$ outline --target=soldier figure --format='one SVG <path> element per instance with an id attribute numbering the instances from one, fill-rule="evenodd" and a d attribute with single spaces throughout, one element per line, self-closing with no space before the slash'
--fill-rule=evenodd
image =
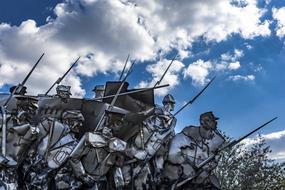
<path id="1" fill-rule="evenodd" d="M 124 168 L 124 176 L 129 183 L 131 182 L 132 178 L 134 178 L 137 189 L 143 189 L 143 187 L 150 188 L 147 183 L 147 180 L 152 180 L 152 182 L 159 183 L 160 174 L 163 168 L 164 162 L 164 157 L 168 142 L 174 134 L 174 130 L 176 123 L 176 119 L 171 113 L 174 109 L 175 101 L 172 95 L 168 94 L 163 99 L 163 107 L 156 107 L 153 115 L 148 118 L 144 121 L 139 134 L 135 138 L 133 144 L 131 142 L 127 154 L 130 158 L 134 157 L 138 162 L 137 166 L 131 171 L 131 165 L 126 165 Z M 148 166 L 152 163 L 152 167 Z M 129 174 L 132 173 L 132 176 Z"/>
<path id="2" fill-rule="evenodd" d="M 67 99 L 70 98 L 71 94 L 72 95 L 70 91 L 71 87 L 71 86 L 62 85 L 58 85 L 56 89 L 56 93 L 55 97 L 57 97 L 61 98 L 63 102 L 67 102 Z"/>
<path id="3" fill-rule="evenodd" d="M 16 103 L 17 105 L 16 109 L 10 113 L 6 113 L 6 110 L 2 108 L 2 114 L 0 118 L 2 120 L 1 133 L 1 144 L 2 150 L 0 172 L 0 188 L 9 189 L 18 189 L 18 185 L 19 179 L 17 171 L 23 160 L 26 156 L 31 144 L 35 141 L 37 136 L 38 130 L 35 126 L 34 115 L 35 117 L 38 107 L 37 100 L 33 98 L 20 96 L 16 97 L 17 101 Z"/>
<path id="4" fill-rule="evenodd" d="M 194 177 L 194 179 L 189 182 L 191 189 L 219 189 L 219 184 L 217 178 L 212 174 L 212 170 L 216 167 L 217 163 L 217 159 L 205 166 L 202 171 L 195 171 L 199 164 L 215 153 L 218 149 L 225 141 L 223 137 L 217 129 L 217 119 L 212 112 L 207 112 L 200 115 L 200 127 L 191 126 L 185 127 L 182 132 L 178 134 L 172 139 L 169 150 L 168 157 L 167 161 L 164 167 L 164 177 L 166 181 L 170 184 L 189 178 Z"/>
<path id="5" fill-rule="evenodd" d="M 29 152 L 29 156 L 26 160 L 23 166 L 24 174 L 24 180 L 26 184 L 26 189 L 44 189 L 53 188 L 57 185 L 57 189 L 62 189 L 66 187 L 66 184 L 62 178 L 62 175 L 57 175 L 57 173 L 67 160 L 78 142 L 74 135 L 79 129 L 82 125 L 84 118 L 80 111 L 76 110 L 68 110 L 62 113 L 61 120 L 52 117 L 44 118 L 38 126 L 40 131 L 38 137 L 37 142 Z M 74 189 L 81 184 L 72 183 Z M 60 173 L 61 174 L 67 171 L 63 169 Z M 66 183 L 71 185 L 71 182 Z M 72 180 L 72 176 L 67 176 L 71 178 Z"/>
<path id="6" fill-rule="evenodd" d="M 100 130 L 95 132 L 89 132 L 85 133 L 71 155 L 70 162 L 77 178 L 80 179 L 86 188 L 94 188 L 98 186 L 102 181 L 106 181 L 106 175 L 109 170 L 116 164 L 121 165 L 118 163 L 118 153 L 125 151 L 126 146 L 125 142 L 113 136 L 113 130 L 117 129 L 121 123 L 120 121 L 115 121 L 111 119 L 113 113 L 108 113 L 104 116 L 108 118 L 105 121 L 105 122 Z M 119 174 L 121 173 L 120 168 L 115 168 L 117 174 L 115 177 L 117 182 L 121 184 L 121 178 Z M 107 180 L 107 186 L 109 183 Z"/>

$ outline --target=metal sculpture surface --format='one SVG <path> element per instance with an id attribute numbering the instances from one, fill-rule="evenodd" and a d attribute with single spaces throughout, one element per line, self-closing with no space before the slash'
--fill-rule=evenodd
<path id="1" fill-rule="evenodd" d="M 154 104 L 154 89 L 167 87 L 168 85 L 159 85 L 175 59 L 175 56 L 160 79 L 152 88 L 134 89 L 128 89 L 129 85 L 126 81 L 133 68 L 134 62 L 126 73 L 128 58 L 118 81 L 109 81 L 102 85 L 97 85 L 94 89 L 96 98 L 88 99 L 71 98 L 71 87 L 59 84 L 80 58 L 75 61 L 65 74 L 55 82 L 53 86 L 43 95 L 33 96 L 26 95 L 25 83 L 41 59 L 43 54 L 21 84 L 11 88 L 11 94 L 0 94 L 1 116 L 0 114 L 1 128 L 0 134 L 1 142 L 0 167 L 0 189 L 39 189 L 43 190 L 56 189 L 152 189 L 219 189 L 219 180 L 212 172 L 215 168 L 219 160 L 219 153 L 225 149 L 232 147 L 253 133 L 272 122 L 275 118 L 257 128 L 243 137 L 224 146 L 225 140 L 217 127 L 217 118 L 213 112 L 206 112 L 200 115 L 200 126 L 187 126 L 179 133 L 175 133 L 176 121 L 175 117 L 189 105 L 194 103 L 197 99 L 209 86 L 213 82 L 214 78 L 193 98 L 173 114 L 175 103 L 174 97 L 169 94 L 163 97 L 162 106 Z M 58 84 L 55 95 L 47 95 L 56 83 Z"/>

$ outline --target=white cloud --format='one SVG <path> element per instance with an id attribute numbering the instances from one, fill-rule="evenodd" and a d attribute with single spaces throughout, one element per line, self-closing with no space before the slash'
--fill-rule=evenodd
<path id="1" fill-rule="evenodd" d="M 155 90 L 156 95 L 162 96 L 165 95 L 172 89 L 180 83 L 179 79 L 179 75 L 180 71 L 184 68 L 184 64 L 182 62 L 175 60 L 164 77 L 160 84 L 160 85 L 164 84 L 168 84 L 171 86 L 170 87 L 158 89 L 159 90 Z M 137 87 L 143 88 L 144 87 L 153 87 L 156 83 L 158 81 L 162 78 L 161 77 L 169 65 L 171 61 L 171 60 L 164 59 L 154 64 L 152 64 L 148 65 L 146 69 L 152 76 L 152 80 L 150 81 L 141 81 Z"/>
<path id="2" fill-rule="evenodd" d="M 231 71 L 239 69 L 241 67 L 239 59 L 244 56 L 244 54 L 243 50 L 239 49 L 234 49 L 233 52 L 228 52 L 221 54 L 220 59 L 221 62 L 216 64 L 215 66 L 215 70 L 218 71 L 224 71 L 228 70 Z"/>
<path id="3" fill-rule="evenodd" d="M 183 72 L 184 76 L 185 79 L 191 77 L 193 82 L 193 84 L 200 85 L 204 85 L 208 80 L 207 78 L 209 74 L 211 69 L 213 69 L 213 64 L 209 61 L 204 61 L 200 59 L 195 62 L 189 65 Z"/>
<path id="4" fill-rule="evenodd" d="M 247 81 L 251 81 L 255 80 L 255 76 L 253 75 L 248 75 L 244 76 L 240 75 L 236 75 L 232 76 L 229 76 L 229 79 L 233 81 L 241 81 L 239 80 Z"/>
<path id="5" fill-rule="evenodd" d="M 277 19 L 277 26 L 275 30 L 276 30 L 276 35 L 281 38 L 282 37 L 285 35 L 285 7 L 284 7 L 277 9 L 278 8 L 274 8 L 272 9 L 273 15 L 273 17 L 276 21 Z"/>
<path id="6" fill-rule="evenodd" d="M 82 96 L 86 92 L 82 89 L 80 75 L 84 75 L 90 77 L 100 73 L 110 72 L 115 73 L 121 70 L 127 54 L 140 61 L 155 60 L 168 53 L 173 49 L 177 49 L 182 60 L 190 55 L 189 49 L 193 41 L 200 37 L 208 41 L 218 41 L 225 40 L 233 34 L 238 34 L 243 38 L 249 39 L 259 36 L 270 36 L 270 32 L 267 21 L 260 20 L 266 10 L 257 7 L 256 0 L 247 1 L 243 6 L 233 5 L 231 1 L 221 0 L 214 0 L 172 1 L 168 0 L 150 1 L 87 0 L 69 0 L 56 6 L 54 10 L 56 16 L 53 20 L 50 16 L 44 26 L 37 26 L 34 20 L 27 20 L 19 26 L 13 26 L 4 23 L 0 24 L 0 69 L 1 87 L 5 84 L 15 84 L 22 80 L 37 58 L 45 51 L 46 55 L 27 84 L 29 93 L 43 93 L 57 78 L 63 74 L 74 60 L 81 54 L 82 58 L 72 73 L 68 74 L 65 84 L 72 84 L 72 92 L 77 96 Z M 194 80 L 204 83 L 203 74 Z"/>
<path id="7" fill-rule="evenodd" d="M 238 60 L 240 58 L 244 56 L 244 54 L 243 50 L 239 49 L 234 49 L 234 51 L 232 53 L 228 52 L 221 55 L 221 60 L 224 61 L 228 61 L 226 62 L 230 61 L 234 62 Z"/>
<path id="8" fill-rule="evenodd" d="M 253 49 L 253 46 L 248 44 L 246 44 L 246 48 L 249 50 Z"/>
<path id="9" fill-rule="evenodd" d="M 240 68 L 240 62 L 238 61 L 234 62 L 233 62 L 228 65 L 228 69 L 231 70 L 236 70 Z"/>
<path id="10" fill-rule="evenodd" d="M 275 159 L 279 161 L 285 161 L 285 148 L 284 144 L 285 140 L 285 130 L 281 130 L 283 131 L 279 131 L 267 134 L 262 134 L 261 137 L 264 138 L 265 142 L 269 145 L 271 150 L 272 150 L 272 153 L 270 153 L 270 158 Z M 253 138 L 248 138 L 243 141 L 247 147 L 255 143 L 259 142 L 260 139 L 257 137 L 251 137 Z"/>

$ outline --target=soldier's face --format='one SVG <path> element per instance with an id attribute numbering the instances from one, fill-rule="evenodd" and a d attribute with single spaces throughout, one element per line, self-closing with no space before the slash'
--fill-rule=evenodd
<path id="1" fill-rule="evenodd" d="M 64 99 L 66 99 L 70 97 L 69 93 L 68 92 L 60 91 L 58 92 L 58 96 Z"/>
<path id="2" fill-rule="evenodd" d="M 202 121 L 201 119 L 201 123 L 202 127 L 206 129 L 207 130 L 215 130 L 217 126 L 217 122 L 214 118 L 207 116 L 205 117 L 203 117 Z"/>
<path id="3" fill-rule="evenodd" d="M 166 109 L 169 111 L 173 111 L 175 106 L 175 104 L 173 103 L 170 103 L 166 104 Z"/>
<path id="4" fill-rule="evenodd" d="M 82 127 L 82 125 L 83 121 L 79 120 L 70 119 L 68 122 L 68 126 L 69 124 L 70 129 L 72 132 L 79 133 L 80 127 Z"/>

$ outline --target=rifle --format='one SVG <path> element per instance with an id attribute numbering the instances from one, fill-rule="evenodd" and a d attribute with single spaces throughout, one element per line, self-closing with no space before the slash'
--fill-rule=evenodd
<path id="1" fill-rule="evenodd" d="M 167 87 L 169 86 L 169 84 L 165 84 L 165 85 L 156 86 L 156 87 L 147 88 L 143 88 L 132 91 L 120 93 L 119 92 L 118 96 L 122 96 L 132 94 L 146 91 L 156 89 Z M 93 100 L 101 100 L 107 98 L 111 98 L 116 96 L 116 94 L 112 95 L 108 95 L 103 97 L 96 98 L 91 99 Z"/>
<path id="2" fill-rule="evenodd" d="M 111 104 L 110 104 L 101 117 L 95 129 L 96 132 L 105 122 L 106 118 L 106 111 L 111 111 L 113 108 L 120 93 L 128 76 L 131 74 L 133 67 L 135 63 L 135 61 L 133 61 L 126 75 L 122 81 L 122 82 L 113 99 L 112 100 Z"/>
<path id="3" fill-rule="evenodd" d="M 63 76 L 58 78 L 48 90 L 45 94 L 44 96 L 47 96 L 48 94 L 56 84 L 60 84 L 61 82 L 71 70 L 79 60 L 80 58 L 79 56 L 77 59 L 70 67 L 64 74 Z"/>
<path id="4" fill-rule="evenodd" d="M 32 68 L 28 74 L 21 83 L 16 86 L 6 101 L 3 105 L 6 109 L 6 107 L 7 105 L 13 96 L 16 92 L 21 90 L 22 86 L 23 88 L 25 84 L 28 79 L 34 70 L 37 66 L 40 61 L 44 55 L 44 53 L 43 53 L 36 63 Z"/>
<path id="5" fill-rule="evenodd" d="M 123 76 L 123 75 L 125 71 L 126 66 L 128 62 L 130 55 L 128 54 L 127 58 L 124 65 L 123 69 L 120 76 L 119 81 L 120 81 Z"/>
<path id="6" fill-rule="evenodd" d="M 173 185 L 171 189 L 173 190 L 178 188 L 187 183 L 191 181 L 200 175 L 203 171 L 203 167 L 215 159 L 216 154 L 214 154 L 210 156 L 210 157 L 199 164 L 196 169 L 197 169 L 197 173 L 193 176 L 174 184 Z M 236 140 L 234 140 L 231 142 L 227 144 L 221 148 L 217 150 L 217 154 L 218 154 L 224 151 L 225 149 L 230 148 L 231 148 L 236 145 L 249 136 L 267 125 L 277 119 L 277 117 L 276 117 L 272 119 L 258 127 L 247 134 Z"/>
<path id="7" fill-rule="evenodd" d="M 193 104 L 196 99 L 204 92 L 213 81 L 216 78 L 214 77 L 199 93 L 181 108 L 172 116 L 174 117 L 180 112 L 187 106 L 190 104 Z M 144 162 L 140 165 L 142 166 L 140 170 L 133 176 L 133 179 L 137 177 L 140 173 L 141 171 L 149 161 L 152 158 L 144 160 Z M 172 133 L 170 133 L 172 129 L 169 129 L 169 132 L 166 133 L 168 133 L 165 137 L 164 139 L 168 139 L 166 138 Z M 170 120 L 172 119 L 168 120 L 168 122 L 172 121 Z"/>
<path id="8" fill-rule="evenodd" d="M 168 71 L 170 67 L 173 63 L 177 56 L 177 54 L 175 54 L 175 55 L 171 61 L 167 68 L 161 77 L 160 80 L 157 81 L 154 86 L 155 87 L 160 84 L 163 79 Z"/>
<path id="9" fill-rule="evenodd" d="M 179 113 L 186 107 L 191 104 L 193 104 L 194 101 L 203 93 L 214 80 L 216 77 L 213 77 L 207 85 L 197 94 L 194 98 L 189 101 L 183 106 L 175 113 L 174 112 L 174 117 Z"/>
<path id="10" fill-rule="evenodd" d="M 25 84 L 28 79 L 40 61 L 44 55 L 44 53 L 43 53 L 36 63 L 32 68 L 28 74 L 20 84 L 19 84 L 15 87 L 10 95 L 6 101 L 1 107 L 2 117 L 3 117 L 2 126 L 2 145 L 1 147 L 2 151 L 1 151 L 3 156 L 5 157 L 6 155 L 6 142 L 7 136 L 6 132 L 7 128 L 6 119 L 7 121 L 6 112 L 6 108 L 11 99 L 17 91 L 17 90 L 20 91 L 22 87 L 24 87 Z"/>

